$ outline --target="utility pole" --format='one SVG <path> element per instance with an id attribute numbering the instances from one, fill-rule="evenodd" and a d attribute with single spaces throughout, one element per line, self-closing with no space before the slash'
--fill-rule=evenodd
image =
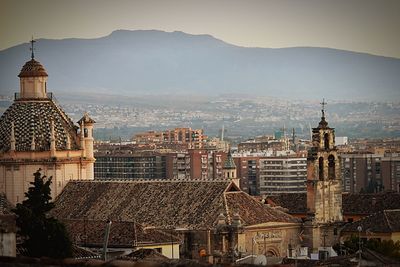
<path id="1" fill-rule="evenodd" d="M 360 224 L 357 228 L 358 232 L 358 247 L 359 247 L 358 251 L 359 253 L 359 257 L 358 266 L 361 266 L 361 239 L 360 237 L 362 229 L 362 228 Z"/>

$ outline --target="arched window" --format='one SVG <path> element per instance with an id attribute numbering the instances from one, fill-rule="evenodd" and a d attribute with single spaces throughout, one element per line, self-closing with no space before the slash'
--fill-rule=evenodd
<path id="1" fill-rule="evenodd" d="M 84 136 L 85 138 L 88 137 L 88 129 L 86 128 L 84 128 Z"/>
<path id="2" fill-rule="evenodd" d="M 326 133 L 324 135 L 324 145 L 325 149 L 329 149 L 329 135 L 330 134 Z"/>
<path id="3" fill-rule="evenodd" d="M 335 157 L 332 155 L 331 154 L 328 158 L 328 175 L 329 179 L 335 179 Z"/>
<path id="4" fill-rule="evenodd" d="M 323 157 L 320 157 L 319 160 L 319 180 L 322 180 L 320 181 L 324 180 L 324 161 Z"/>

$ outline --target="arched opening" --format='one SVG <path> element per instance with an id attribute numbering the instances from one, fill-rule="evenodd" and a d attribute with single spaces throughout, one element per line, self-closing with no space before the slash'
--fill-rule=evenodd
<path id="1" fill-rule="evenodd" d="M 268 247 L 267 245 L 265 256 L 268 257 L 279 257 L 280 255 L 278 249 L 274 247 Z"/>
<path id="2" fill-rule="evenodd" d="M 324 135 L 324 145 L 325 149 L 329 149 L 329 135 L 330 134 L 326 133 Z"/>
<path id="3" fill-rule="evenodd" d="M 87 138 L 88 136 L 88 129 L 86 128 L 84 128 L 84 137 Z"/>
<path id="4" fill-rule="evenodd" d="M 332 155 L 331 154 L 328 158 L 328 175 L 329 179 L 334 179 L 335 177 L 335 157 Z"/>
<path id="5" fill-rule="evenodd" d="M 319 180 L 322 180 L 320 181 L 324 180 L 324 161 L 323 157 L 320 157 L 319 160 Z"/>

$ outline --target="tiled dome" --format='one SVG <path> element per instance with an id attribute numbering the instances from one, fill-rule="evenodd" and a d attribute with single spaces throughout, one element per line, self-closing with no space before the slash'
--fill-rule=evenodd
<path id="1" fill-rule="evenodd" d="M 56 105 L 51 99 L 47 101 L 34 101 L 36 102 L 15 101 L 3 114 L 0 119 L 0 152 L 5 152 L 10 150 L 10 140 L 12 124 L 14 122 L 14 127 L 15 145 L 16 151 L 31 151 L 32 136 L 34 135 L 35 147 L 36 151 L 50 150 L 51 121 L 53 120 L 56 143 L 56 150 L 66 150 L 68 137 L 70 140 L 70 149 L 79 149 L 77 138 L 77 128 L 63 110 Z"/>
<path id="2" fill-rule="evenodd" d="M 41 63 L 33 59 L 30 59 L 32 60 L 26 62 L 24 66 L 22 68 L 18 77 L 33 77 L 48 76 L 48 75 L 45 69 Z"/>

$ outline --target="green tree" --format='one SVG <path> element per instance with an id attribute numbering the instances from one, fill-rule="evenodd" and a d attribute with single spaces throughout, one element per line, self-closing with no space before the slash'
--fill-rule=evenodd
<path id="1" fill-rule="evenodd" d="M 26 198 L 22 203 L 17 204 L 16 209 L 14 210 L 17 216 L 17 226 L 20 234 L 23 240 L 23 245 L 27 250 L 29 256 L 34 257 L 65 258 L 72 256 L 72 245 L 69 237 L 64 225 L 56 219 L 48 216 L 48 212 L 54 207 L 54 203 L 51 202 L 51 190 L 50 186 L 52 177 L 48 178 L 45 176 L 41 177 L 40 168 L 34 175 L 34 181 L 30 183 L 32 185 L 25 194 Z"/>

